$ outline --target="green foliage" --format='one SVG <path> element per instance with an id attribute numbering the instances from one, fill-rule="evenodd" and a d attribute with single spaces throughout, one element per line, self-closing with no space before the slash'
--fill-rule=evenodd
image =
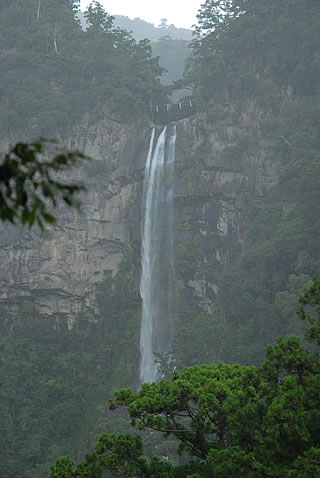
<path id="1" fill-rule="evenodd" d="M 320 268 L 318 241 L 320 230 L 318 207 L 320 200 L 319 161 L 319 75 L 314 68 L 319 65 L 316 46 L 319 33 L 320 3 L 311 0 L 295 1 L 208 1 L 201 8 L 199 15 L 200 22 L 193 48 L 194 55 L 185 76 L 194 88 L 194 94 L 208 113 L 206 117 L 209 123 L 218 123 L 222 129 L 230 119 L 234 126 L 241 128 L 241 118 L 253 105 L 262 120 L 255 119 L 255 127 L 261 128 L 262 136 L 249 132 L 247 143 L 229 145 L 219 157 L 221 166 L 245 172 L 249 157 L 259 157 L 263 139 L 269 142 L 270 167 L 278 174 L 274 186 L 263 191 L 249 190 L 245 187 L 236 192 L 243 205 L 241 215 L 242 247 L 222 264 L 221 271 L 213 279 L 219 291 L 216 302 L 217 314 L 225 325 L 225 331 L 219 335 L 221 342 L 228 336 L 227 353 L 219 356 L 220 360 L 245 363 L 258 363 L 263 360 L 265 346 L 279 335 L 302 334 L 304 328 L 295 318 L 296 296 Z M 305 281 L 296 291 L 290 291 L 290 280 L 292 276 Z M 195 259 L 189 257 L 189 269 L 195 269 Z M 209 272 L 201 267 L 210 282 Z M 234 112 L 231 119 L 228 104 Z M 306 66 L 306 57 L 312 67 Z M 206 157 L 211 153 L 204 150 Z"/>
<path id="2" fill-rule="evenodd" d="M 289 471 L 288 477 L 291 478 L 316 478 L 319 476 L 320 448 L 312 448 L 306 452 L 302 457 L 298 457 L 294 464 L 293 470 Z"/>
<path id="3" fill-rule="evenodd" d="M 261 107 L 273 111 L 263 125 L 274 145 L 274 162 L 281 165 L 280 183 L 268 194 L 265 202 L 250 202 L 243 216 L 243 227 L 247 231 L 242 250 L 232 265 L 219 265 L 217 314 L 198 314 L 193 322 L 186 320 L 176 336 L 176 355 L 179 367 L 203 361 L 257 363 L 263 360 L 265 346 L 278 334 L 286 336 L 298 328 L 293 318 L 297 295 L 319 268 L 319 138 L 319 63 L 316 45 L 319 34 L 319 3 L 314 0 L 255 0 L 219 1 L 207 0 L 199 14 L 200 26 L 186 78 L 200 103 L 211 108 L 211 121 L 223 120 L 223 110 L 208 100 L 224 103 L 254 100 Z M 156 458 L 145 459 L 140 439 L 127 435 L 102 435 L 94 451 L 78 464 L 68 457 L 59 460 L 51 471 L 53 477 L 101 476 L 105 469 L 119 476 L 190 477 L 272 477 L 295 476 L 306 478 L 319 476 L 319 357 L 306 351 L 297 338 L 279 340 L 267 350 L 267 361 L 259 367 L 219 364 L 192 367 L 156 384 L 145 384 L 139 392 L 123 391 L 118 393 L 114 406 L 126 404 L 139 427 L 158 430 L 177 439 L 185 464 L 166 463 Z M 90 426 L 94 422 L 111 387 L 134 382 L 134 365 L 138 359 L 139 299 L 128 289 L 136 254 L 131 250 L 116 278 L 107 273 L 98 290 L 99 321 L 87 327 L 84 323 L 68 333 L 62 322 L 55 327 L 54 343 L 44 323 L 23 320 L 7 335 L 2 336 L 1 381 L 1 445 L 3 472 L 8 476 L 46 476 L 43 466 L 58 455 L 69 453 L 74 457 L 83 444 Z M 72 15 L 77 2 L 42 1 L 38 16 L 36 0 L 15 1 L 0 6 L 1 71 L 3 84 L 0 119 L 4 133 L 20 127 L 63 128 L 65 132 L 89 110 L 94 117 L 105 114 L 102 106 L 106 101 L 120 121 L 140 118 L 147 114 L 151 97 L 154 103 L 167 101 L 166 91 L 159 84 L 161 69 L 151 54 L 149 42 L 136 43 L 128 33 L 114 28 L 113 19 L 95 1 L 88 10 L 89 29 L 83 33 Z M 319 343 L 319 319 L 314 312 L 319 303 L 319 283 L 315 280 L 301 300 L 300 316 L 311 325 L 306 337 Z M 180 245 L 179 258 L 185 268 L 192 271 L 202 242 L 195 238 Z M 224 160 L 234 168 L 244 150 L 237 147 L 227 150 Z M 183 179 L 192 191 L 194 182 L 190 170 Z M 34 314 L 31 304 L 27 304 L 23 315 Z M 208 270 L 218 265 L 209 257 Z M 293 86 L 294 98 L 290 97 L 287 86 Z M 189 219 L 181 228 L 190 229 Z M 185 209 L 184 214 L 192 214 L 191 209 Z"/>
<path id="4" fill-rule="evenodd" d="M 254 97 L 257 103 L 261 99 L 264 107 L 278 109 L 280 105 L 281 87 L 292 86 L 297 94 L 308 96 L 316 94 L 319 88 L 319 60 L 316 48 L 319 32 L 318 28 L 320 11 L 318 3 L 312 0 L 295 1 L 289 0 L 280 1 L 272 0 L 266 2 L 262 0 L 207 0 L 201 7 L 198 14 L 198 25 L 195 29 L 195 38 L 193 42 L 193 57 L 190 62 L 186 74 L 186 79 L 194 88 L 195 93 L 205 108 L 207 100 L 213 97 L 221 101 L 221 97 L 228 103 L 231 98 L 233 102 Z"/>
<path id="5" fill-rule="evenodd" d="M 185 319 L 178 323 L 178 329 L 174 339 L 173 352 L 176 365 L 180 371 L 183 366 L 189 366 L 204 363 L 211 363 L 218 362 L 222 357 L 228 357 L 228 338 L 231 333 L 227 325 L 222 322 L 220 318 L 213 314 L 203 312 L 190 320 Z"/>
<path id="6" fill-rule="evenodd" d="M 295 318 L 295 297 L 318 271 L 320 266 L 320 259 L 318 245 L 320 226 L 317 206 L 320 200 L 319 165 L 319 137 L 316 124 L 319 115 L 318 106 L 311 105 L 310 99 L 300 98 L 293 104 L 288 104 L 274 120 L 278 128 L 277 133 L 271 133 L 270 139 L 273 141 L 272 160 L 277 167 L 280 175 L 279 181 L 266 195 L 266 199 L 258 202 L 248 201 L 242 216 L 242 224 L 246 232 L 241 252 L 231 263 L 226 265 L 217 282 L 220 292 L 218 299 L 219 314 L 233 329 L 239 343 L 243 343 L 252 354 L 233 355 L 234 346 L 231 350 L 230 360 L 257 362 L 262 360 L 264 347 L 278 335 L 287 335 L 291 333 L 301 333 L 301 327 Z M 297 287 L 292 290 L 291 277 L 296 277 Z M 288 144 L 278 136 L 279 132 L 291 143 Z M 243 327 L 249 327 L 246 333 L 242 334 Z"/>
<path id="7" fill-rule="evenodd" d="M 130 250 L 115 277 L 107 273 L 97 289 L 97 305 L 100 313 L 92 323 L 82 316 L 70 331 L 63 317 L 46 318 L 40 315 L 31 299 L 24 302 L 16 313 L 14 324 L 8 313 L 2 310 L 1 319 L 0 360 L 0 427 L 3 432 L 0 436 L 0 453 L 1 471 L 9 478 L 18 476 L 22 478 L 43 478 L 48 476 L 49 465 L 59 456 L 69 454 L 76 459 L 83 455 L 83 450 L 90 448 L 107 425 L 110 432 L 114 427 L 118 430 L 123 420 L 121 416 L 115 417 L 115 423 L 104 415 L 105 403 L 114 387 L 134 385 L 136 373 L 135 365 L 138 359 L 139 321 L 140 302 L 132 291 L 130 278 L 135 258 Z M 69 477 L 73 466 L 70 460 L 63 460 L 57 470 Z"/>
<path id="8" fill-rule="evenodd" d="M 320 346 L 320 282 L 318 279 L 314 279 L 310 287 L 306 290 L 304 294 L 299 297 L 299 301 L 301 306 L 298 312 L 298 316 L 303 320 L 309 322 L 310 326 L 307 331 L 307 338 L 310 342 L 314 342 Z"/>
<path id="9" fill-rule="evenodd" d="M 143 452 L 141 440 L 139 436 L 102 434 L 97 443 L 95 451 L 91 454 L 87 454 L 85 460 L 75 465 L 69 457 L 64 457 L 56 461 L 55 465 L 51 467 L 51 478 L 71 478 L 82 477 L 99 478 L 103 476 L 103 471 L 108 470 L 115 476 L 130 476 L 156 478 L 173 478 L 174 476 L 171 472 L 171 466 L 163 462 L 156 458 L 152 458 L 148 463 L 146 459 L 142 457 Z"/>
<path id="10" fill-rule="evenodd" d="M 90 27 L 84 32 L 75 17 L 77 2 L 54 0 L 26 0 L 23 4 L 17 0 L 0 5 L 0 42 L 2 46 L 0 57 L 0 68 L 2 87 L 0 122 L 2 131 L 7 134 L 18 131 L 31 135 L 35 130 L 43 134 L 53 133 L 70 134 L 75 123 L 80 121 L 85 113 L 89 113 L 92 121 L 106 114 L 115 115 L 118 121 L 132 121 L 148 118 L 150 100 L 152 96 L 158 103 L 166 101 L 166 90 L 161 86 L 159 78 L 162 72 L 157 59 L 153 59 L 149 40 L 144 40 L 137 43 L 129 33 L 114 26 L 114 18 L 105 12 L 99 2 L 92 2 L 85 13 Z"/>
<path id="11" fill-rule="evenodd" d="M 186 450 L 192 455 L 201 459 L 205 459 L 211 446 L 215 443 L 218 448 L 223 445 L 227 435 L 227 420 L 233 401 L 241 403 L 245 400 L 246 392 L 254 396 L 259 380 L 254 367 L 242 367 L 238 365 L 217 364 L 211 365 L 196 366 L 184 369 L 181 374 L 175 373 L 171 381 L 163 380 L 157 383 L 143 385 L 141 390 L 134 395 L 127 390 L 116 392 L 115 404 L 127 404 L 131 419 L 138 420 L 140 429 L 149 428 L 169 434 L 173 433 L 179 441 L 179 452 Z"/>
<path id="12" fill-rule="evenodd" d="M 168 436 L 173 435 L 178 443 L 177 452 L 184 455 L 184 464 L 169 462 L 165 463 L 154 457 L 147 459 L 143 457 L 142 443 L 140 436 L 104 434 L 99 437 L 94 453 L 86 455 L 86 459 L 76 465 L 67 458 L 59 459 L 51 470 L 51 478 L 90 476 L 100 478 L 105 470 L 119 476 L 180 478 L 192 477 L 225 478 L 234 477 L 253 478 L 295 476 L 306 478 L 319 476 L 320 470 L 318 440 L 320 429 L 320 369 L 319 354 L 309 353 L 295 336 L 288 339 L 279 338 L 274 347 L 269 346 L 266 361 L 259 367 L 238 365 L 216 364 L 189 367 L 174 373 L 171 380 L 162 380 L 156 383 L 145 383 L 137 393 L 129 389 L 120 390 L 109 403 L 109 409 L 126 406 L 133 423 L 141 430 L 150 429 Z M 318 280 L 314 282 L 300 299 L 304 308 L 308 303 L 319 309 Z M 320 317 L 320 313 L 317 309 L 317 321 Z"/>
<path id="13" fill-rule="evenodd" d="M 0 368 L 1 396 L 1 410 L 0 415 L 1 431 L 1 462 L 2 472 L 7 476 L 34 477 L 47 476 L 48 465 L 56 457 L 66 452 L 75 452 L 80 446 L 81 440 L 87 439 L 90 414 L 98 416 L 95 404 L 108 393 L 102 379 L 107 380 L 109 359 L 107 351 L 103 354 L 96 354 L 95 347 L 99 346 L 97 339 L 99 333 L 94 326 L 83 329 L 78 328 L 68 332 L 65 321 L 60 319 L 54 325 L 47 319 L 38 316 L 31 302 L 18 316 L 16 323 L 9 332 L 2 331 Z M 37 464 L 47 465 L 43 475 Z M 72 443 L 76 434 L 78 438 Z"/>
<path id="14" fill-rule="evenodd" d="M 111 377 L 112 386 L 123 386 L 127 383 L 135 383 L 136 377 L 135 365 L 138 360 L 138 349 L 140 318 L 140 311 L 141 305 L 140 300 L 135 294 L 131 287 L 133 278 L 132 275 L 133 257 L 128 253 L 127 257 L 123 260 L 118 273 L 113 279 L 110 271 L 106 272 L 103 281 L 99 284 L 97 292 L 97 305 L 100 311 L 100 317 L 99 321 L 104 340 L 100 348 L 109 350 L 110 355 Z"/>
<path id="15" fill-rule="evenodd" d="M 55 223 L 55 217 L 48 211 L 49 204 L 55 208 L 60 199 L 69 206 L 78 206 L 74 195 L 85 188 L 81 186 L 62 182 L 55 179 L 51 175 L 64 171 L 79 159 L 89 159 L 79 152 L 61 152 L 50 160 L 44 159 L 44 144 L 49 141 L 41 139 L 30 144 L 26 143 L 17 143 L 5 156 L 0 165 L 0 220 L 13 223 L 17 220 L 23 224 L 28 224 L 31 228 L 36 220 L 38 224 L 43 230 L 43 220 L 48 223 Z"/>

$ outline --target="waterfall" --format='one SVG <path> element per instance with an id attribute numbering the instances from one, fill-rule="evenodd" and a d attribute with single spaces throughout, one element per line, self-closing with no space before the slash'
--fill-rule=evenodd
<path id="1" fill-rule="evenodd" d="M 176 130 L 175 126 L 169 128 L 166 126 L 161 133 L 155 145 L 155 130 L 152 131 L 146 165 L 143 187 L 142 218 L 142 270 L 140 288 L 142 303 L 142 318 L 140 342 L 140 383 L 156 381 L 157 377 L 157 366 L 154 362 L 156 353 L 165 353 L 170 351 L 172 344 L 171 299 L 172 293 L 173 269 L 173 195 Z"/>

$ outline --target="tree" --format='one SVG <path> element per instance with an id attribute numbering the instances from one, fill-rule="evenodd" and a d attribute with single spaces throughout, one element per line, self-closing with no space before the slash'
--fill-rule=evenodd
<path id="1" fill-rule="evenodd" d="M 310 326 L 306 332 L 306 336 L 309 342 L 314 342 L 320 346 L 320 281 L 315 278 L 309 288 L 305 292 L 304 294 L 299 297 L 299 301 L 301 306 L 298 312 L 298 316 L 303 320 L 309 322 Z"/>
<path id="2" fill-rule="evenodd" d="M 319 240 L 320 218 L 317 210 L 320 199 L 320 139 L 317 126 L 320 118 L 319 99 L 320 75 L 314 72 L 319 65 L 316 46 L 319 40 L 320 3 L 312 0 L 246 0 L 238 17 L 229 16 L 225 23 L 222 18 L 218 29 L 203 30 L 194 43 L 194 54 L 189 63 L 188 78 L 193 89 L 198 110 L 207 111 L 206 121 L 215 128 L 219 122 L 227 121 L 229 113 L 227 105 L 237 110 L 231 121 L 235 126 L 251 103 L 262 113 L 259 121 L 264 137 L 274 143 L 269 150 L 271 163 L 279 173 L 279 181 L 266 192 L 265 200 L 255 204 L 239 193 L 244 202 L 246 214 L 242 216 L 245 239 L 242 247 L 222 269 L 215 268 L 215 279 L 219 292 L 217 296 L 216 310 L 222 322 L 232 333 L 216 332 L 215 341 L 227 344 L 224 354 L 220 354 L 218 359 L 253 364 L 263 361 L 266 344 L 273 342 L 278 335 L 301 334 L 304 324 L 295 317 L 297 296 L 303 290 L 290 292 L 287 285 L 291 274 L 314 276 L 320 268 Z M 255 156 L 260 147 L 257 136 L 252 142 L 246 133 L 238 136 L 234 150 L 228 146 L 219 158 L 224 167 L 237 165 L 245 171 L 248 150 Z M 202 353 L 204 348 L 191 347 L 186 342 L 182 345 L 190 357 L 193 351 Z M 211 345 L 212 361 L 216 350 L 214 341 L 208 334 L 206 344 Z M 188 323 L 183 317 L 182 326 L 177 328 L 177 336 Z M 213 269 L 210 265 L 206 278 L 209 282 Z M 294 314 L 288 309 L 291 297 Z M 215 14 L 221 14 L 221 1 Z M 195 323 L 195 318 L 190 314 L 190 323 Z M 213 13 L 208 9 L 208 21 Z M 240 1 L 236 0 L 232 3 L 241 6 Z M 196 268 L 196 260 L 189 263 Z M 205 2 L 208 7 L 216 2 Z"/>
<path id="3" fill-rule="evenodd" d="M 102 434 L 93 453 L 86 455 L 86 459 L 76 465 L 67 457 L 59 459 L 51 471 L 51 478 L 66 478 L 87 476 L 100 478 L 104 470 L 119 476 L 181 478 L 194 477 L 227 478 L 231 477 L 250 478 L 297 476 L 301 478 L 318 477 L 320 473 L 319 449 L 320 419 L 320 362 L 319 355 L 311 353 L 305 349 L 297 337 L 285 339 L 279 338 L 274 346 L 267 349 L 267 359 L 260 367 L 223 364 L 216 364 L 188 367 L 180 373 L 174 372 L 171 380 L 162 380 L 157 383 L 145 383 L 137 393 L 127 389 L 120 390 L 109 404 L 110 409 L 126 406 L 133 423 L 141 430 L 147 429 L 175 437 L 178 445 L 177 452 L 187 454 L 184 465 L 168 463 L 156 457 L 148 459 L 143 456 L 141 436 Z M 303 314 L 307 305 L 316 308 L 317 320 L 320 320 L 320 299 L 319 290 L 320 282 L 315 280 L 300 299 Z"/>
<path id="4" fill-rule="evenodd" d="M 8 135 L 20 131 L 21 136 L 33 137 L 35 129 L 41 136 L 54 137 L 58 134 L 66 136 L 72 134 L 72 128 L 88 113 L 94 122 L 108 115 L 120 122 L 129 122 L 149 119 L 151 96 L 158 104 L 167 102 L 167 90 L 161 84 L 159 79 L 163 70 L 159 67 L 158 60 L 149 55 L 150 45 L 145 42 L 137 43 L 129 32 L 114 27 L 114 18 L 106 12 L 98 1 L 92 2 L 85 13 L 88 28 L 84 32 L 75 16 L 79 3 L 75 0 L 14 0 L 0 4 L 0 69 L 2 92 L 0 99 L 0 126 L 3 133 Z"/>
<path id="5" fill-rule="evenodd" d="M 109 31 L 113 27 L 114 23 L 114 17 L 108 14 L 104 9 L 100 2 L 95 0 L 89 5 L 84 15 L 89 26 L 89 30 L 91 28 L 97 31 Z"/>
<path id="6" fill-rule="evenodd" d="M 55 176 L 80 159 L 87 159 L 81 152 L 61 152 L 54 157 L 48 160 L 44 158 L 44 146 L 48 141 L 41 139 L 32 143 L 17 143 L 5 156 L 0 165 L 0 220 L 15 223 L 16 221 L 33 226 L 35 220 L 42 229 L 43 221 L 54 224 L 55 218 L 49 211 L 49 204 L 55 208 L 60 199 L 69 206 L 77 206 L 78 204 L 75 198 L 76 193 L 84 189 L 82 186 L 56 180 Z"/>
<path id="7" fill-rule="evenodd" d="M 248 94 L 259 96 L 259 89 L 263 84 L 261 80 L 268 79 L 269 85 L 286 87 L 289 85 L 305 95 L 316 94 L 319 87 L 319 64 L 314 47 L 318 40 L 318 29 L 320 10 L 318 4 L 312 0 L 284 0 L 280 2 L 276 0 L 265 1 L 261 0 L 207 0 L 201 7 L 198 14 L 198 24 L 195 28 L 195 38 L 193 42 L 193 60 L 187 78 L 196 85 L 196 92 L 202 96 L 208 90 L 211 99 L 220 93 L 226 85 L 235 98 Z M 214 65 L 218 62 L 224 64 L 221 78 L 217 77 L 220 73 Z"/>
<path id="8" fill-rule="evenodd" d="M 221 26 L 225 27 L 231 19 L 236 18 L 244 11 L 243 6 L 248 2 L 245 0 L 206 0 L 202 5 L 197 16 L 198 24 L 195 29 L 196 33 L 201 36 L 220 30 Z"/>

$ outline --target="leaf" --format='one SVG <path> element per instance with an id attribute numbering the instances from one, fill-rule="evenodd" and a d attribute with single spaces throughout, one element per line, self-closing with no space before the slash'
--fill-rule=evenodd
<path id="1" fill-rule="evenodd" d="M 52 215 L 45 213 L 42 214 L 42 215 L 44 219 L 45 219 L 47 223 L 52 224 L 56 222 L 56 218 Z"/>
<path id="2" fill-rule="evenodd" d="M 36 218 L 35 214 L 31 213 L 30 212 L 28 220 L 28 224 L 30 228 L 32 227 L 35 221 L 35 217 Z"/>

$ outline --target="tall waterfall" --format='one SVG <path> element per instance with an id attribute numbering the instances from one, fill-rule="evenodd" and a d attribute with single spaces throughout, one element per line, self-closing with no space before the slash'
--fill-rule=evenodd
<path id="1" fill-rule="evenodd" d="M 176 126 L 170 127 L 166 126 L 161 133 L 155 145 L 155 130 L 152 131 L 145 171 L 143 188 L 142 257 L 142 271 L 140 289 L 142 300 L 142 320 L 140 342 L 140 383 L 156 381 L 157 377 L 157 366 L 154 362 L 156 353 L 165 353 L 171 349 L 172 341 L 171 305 L 173 273 L 173 197 Z"/>

